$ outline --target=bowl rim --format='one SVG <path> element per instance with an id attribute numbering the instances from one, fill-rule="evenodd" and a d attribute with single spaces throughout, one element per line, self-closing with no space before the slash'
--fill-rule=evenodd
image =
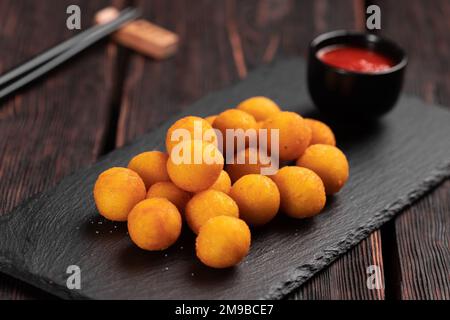
<path id="1" fill-rule="evenodd" d="M 379 76 L 393 73 L 405 68 L 408 63 L 408 57 L 404 49 L 395 42 L 383 36 L 383 37 L 376 34 L 359 31 L 347 30 L 341 29 L 323 33 L 318 35 L 310 42 L 309 46 L 310 54 L 316 61 L 340 74 L 348 74 L 362 76 L 360 75 L 369 76 Z M 400 53 L 401 57 L 400 61 L 385 71 L 369 72 L 363 72 L 344 69 L 326 63 L 317 57 L 317 53 L 320 49 L 316 48 L 324 41 L 339 37 L 357 37 L 355 36 L 365 38 L 367 42 L 383 42 L 394 48 Z"/>

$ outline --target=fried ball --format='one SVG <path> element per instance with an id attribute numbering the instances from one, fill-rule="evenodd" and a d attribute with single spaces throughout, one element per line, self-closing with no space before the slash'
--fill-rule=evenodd
<path id="1" fill-rule="evenodd" d="M 279 190 L 281 199 L 281 208 L 283 212 L 292 217 L 297 218 L 304 218 L 311 217 L 318 214 L 324 208 L 326 201 L 324 186 L 319 176 L 309 169 L 292 166 L 287 166 L 279 170 L 277 174 L 272 177 Z"/>
<path id="2" fill-rule="evenodd" d="M 186 220 L 188 224 L 194 233 L 198 234 L 200 228 L 212 217 L 223 215 L 235 217 L 239 217 L 239 208 L 233 199 L 226 194 L 220 191 L 209 189 L 193 196 L 191 200 L 187 203 L 185 212 Z"/>
<path id="3" fill-rule="evenodd" d="M 287 161 L 297 159 L 305 150 L 309 146 L 311 139 L 311 130 L 302 117 L 296 113 L 292 112 L 279 112 L 264 122 L 262 129 L 267 129 L 268 136 L 267 139 L 268 147 L 271 148 L 271 129 L 279 129 L 279 159 Z"/>
<path id="4" fill-rule="evenodd" d="M 217 115 L 211 115 L 213 116 L 209 116 L 204 119 L 212 126 L 214 121 L 217 117 Z"/>
<path id="5" fill-rule="evenodd" d="M 217 180 L 216 181 L 209 189 L 211 189 L 223 192 L 227 194 L 228 194 L 231 188 L 231 180 L 228 174 L 225 170 L 222 170 Z"/>
<path id="6" fill-rule="evenodd" d="M 96 205 L 101 215 L 110 220 L 115 221 L 126 221 L 129 213 L 134 206 L 145 198 L 146 190 L 144 182 L 137 173 L 127 168 L 118 167 L 114 167 L 105 171 L 99 175 L 96 181 L 93 192 Z"/>
<path id="7" fill-rule="evenodd" d="M 311 140 L 310 145 L 317 144 L 323 144 L 335 146 L 336 142 L 334 134 L 330 127 L 324 123 L 318 120 L 305 118 L 305 121 L 311 129 L 312 133 L 312 137 Z"/>
<path id="8" fill-rule="evenodd" d="M 261 96 L 257 96 L 245 100 L 240 103 L 237 107 L 237 109 L 244 111 L 250 114 L 254 117 L 256 121 L 263 121 L 267 119 L 277 113 L 281 111 L 281 110 L 277 104 L 269 98 Z"/>
<path id="9" fill-rule="evenodd" d="M 167 153 L 165 153 L 158 151 L 151 151 L 149 152 L 143 152 L 132 158 L 128 165 L 128 168 L 138 173 L 144 182 L 147 189 L 153 184 L 157 182 L 164 181 L 169 181 L 169 177 L 167 172 L 166 165 L 168 157 Z"/>
<path id="10" fill-rule="evenodd" d="M 233 183 L 243 176 L 250 174 L 261 174 L 261 169 L 265 167 L 269 167 L 270 163 L 266 162 L 270 160 L 269 156 L 263 164 L 261 160 L 265 158 L 266 154 L 261 156 L 256 148 L 247 148 L 244 150 L 238 151 L 232 163 L 230 163 L 225 167 Z M 243 163 L 238 163 L 238 159 L 244 159 Z"/>
<path id="11" fill-rule="evenodd" d="M 251 238 L 250 229 L 244 221 L 234 217 L 226 216 L 217 216 L 207 221 L 202 227 L 196 239 L 196 256 L 206 265 L 213 268 L 224 268 L 231 267 L 239 263 L 248 253 L 250 248 Z"/>
<path id="12" fill-rule="evenodd" d="M 197 192 L 205 190 L 212 186 L 218 178 L 224 166 L 224 158 L 218 149 L 212 144 L 199 140 L 182 141 L 171 154 L 167 163 L 167 170 L 170 178 L 177 187 L 189 192 Z"/>
<path id="13" fill-rule="evenodd" d="M 253 129 L 255 134 L 255 143 L 257 143 L 257 133 L 258 127 L 255 118 L 251 115 L 243 111 L 235 109 L 229 109 L 216 116 L 218 117 L 214 120 L 213 127 L 217 129 L 222 133 L 223 139 L 223 150 L 225 150 L 227 142 L 226 135 L 226 129 L 232 129 L 236 130 L 238 129 L 242 129 L 244 134 L 248 129 Z M 236 151 L 238 138 L 235 136 L 234 146 Z M 244 139 L 247 147 L 249 140 L 247 136 L 245 140 Z M 234 133 L 237 134 L 237 132 Z"/>
<path id="14" fill-rule="evenodd" d="M 345 155 L 337 147 L 321 144 L 316 144 L 307 148 L 304 154 L 296 162 L 297 166 L 308 168 L 316 173 L 322 180 L 327 194 L 330 195 L 337 193 L 345 184 L 349 176 L 349 165 Z"/>
<path id="15" fill-rule="evenodd" d="M 176 121 L 168 130 L 166 136 L 166 148 L 169 155 L 174 147 L 181 142 L 185 140 L 203 140 L 212 143 L 217 144 L 217 138 L 214 131 L 208 131 L 213 129 L 209 122 L 202 118 L 194 116 L 187 116 Z M 176 137 L 171 137 L 176 131 L 182 129 L 187 130 L 189 137 L 184 138 L 184 136 L 179 139 L 175 140 Z M 195 131 L 198 127 L 198 132 L 193 132 Z M 209 134 L 205 135 L 206 131 Z"/>
<path id="16" fill-rule="evenodd" d="M 128 222 L 128 232 L 133 242 L 142 249 L 151 251 L 164 250 L 173 244 L 178 238 L 181 232 L 182 221 L 181 216 L 175 205 L 168 200 L 163 198 L 151 198 L 140 202 L 133 208 L 129 215 Z"/>
<path id="17" fill-rule="evenodd" d="M 147 193 L 147 198 L 164 198 L 168 200 L 175 205 L 180 212 L 184 212 L 186 204 L 191 199 L 191 194 L 177 187 L 173 182 L 169 181 L 165 181 L 163 182 L 158 182 L 152 185 L 149 189 Z"/>
<path id="18" fill-rule="evenodd" d="M 257 174 L 250 174 L 244 176 L 234 183 L 230 192 L 230 196 L 235 200 L 239 208 L 239 217 L 250 225 L 259 226 L 267 223 L 274 218 L 278 211 L 280 204 L 280 194 L 276 184 L 269 178 L 265 176 Z"/>

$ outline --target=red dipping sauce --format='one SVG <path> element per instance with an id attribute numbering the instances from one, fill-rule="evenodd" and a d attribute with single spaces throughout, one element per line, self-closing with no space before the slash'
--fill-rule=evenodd
<path id="1" fill-rule="evenodd" d="M 317 53 L 317 57 L 322 61 L 332 66 L 346 70 L 367 73 L 373 73 L 385 71 L 394 66 L 394 62 L 390 58 L 371 50 L 363 48 L 346 46 L 330 46 L 322 49 Z"/>

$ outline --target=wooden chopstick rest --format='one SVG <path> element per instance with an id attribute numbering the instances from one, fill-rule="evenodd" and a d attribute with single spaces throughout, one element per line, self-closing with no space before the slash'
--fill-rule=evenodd
<path id="1" fill-rule="evenodd" d="M 142 54 L 158 59 L 164 59 L 174 54 L 178 47 L 179 38 L 175 33 L 142 19 L 139 19 L 127 24 L 121 28 L 112 35 L 114 41 L 126 47 L 139 52 Z M 95 23 L 102 24 L 114 19 L 120 13 L 115 7 L 108 7 L 99 11 L 95 16 Z"/>

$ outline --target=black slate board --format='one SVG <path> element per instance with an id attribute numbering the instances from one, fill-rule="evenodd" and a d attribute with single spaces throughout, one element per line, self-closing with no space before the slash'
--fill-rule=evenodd
<path id="1" fill-rule="evenodd" d="M 327 207 L 321 215 L 308 220 L 292 220 L 281 215 L 267 226 L 253 232 L 251 252 L 244 262 L 237 267 L 226 270 L 214 270 L 203 266 L 195 257 L 193 235 L 185 229 L 182 237 L 173 247 L 164 252 L 153 253 L 140 250 L 133 245 L 126 234 L 126 224 L 108 222 L 98 216 L 91 194 L 96 177 L 102 171 L 110 166 L 126 165 L 131 156 L 148 149 L 162 149 L 165 131 L 173 121 L 169 121 L 161 127 L 143 136 L 132 144 L 109 154 L 96 164 L 65 179 L 56 187 L 28 201 L 9 214 L 0 218 L 0 270 L 64 298 L 94 298 L 211 299 L 280 298 L 304 282 L 401 210 L 450 175 L 450 112 L 435 106 L 426 106 L 419 99 L 403 97 L 394 111 L 377 123 L 370 125 L 354 123 L 335 125 L 339 145 L 347 155 L 351 169 L 350 181 L 337 196 L 328 199 Z M 233 106 L 244 98 L 255 95 L 265 95 L 277 100 L 284 109 L 297 111 L 304 115 L 316 115 L 306 92 L 304 62 L 299 58 L 276 63 L 253 72 L 247 79 L 230 88 L 206 96 L 182 113 L 205 116 Z M 81 268 L 81 290 L 68 290 L 66 286 L 66 267 L 74 264 Z"/>

